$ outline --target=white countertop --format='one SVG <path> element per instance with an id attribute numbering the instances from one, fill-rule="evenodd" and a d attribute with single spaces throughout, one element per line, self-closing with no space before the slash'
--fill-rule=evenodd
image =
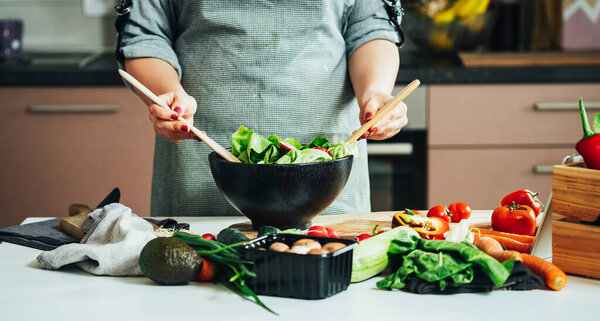
<path id="1" fill-rule="evenodd" d="M 547 290 L 521 291 L 496 291 L 484 294 L 419 295 L 402 292 L 378 290 L 375 285 L 379 277 L 357 284 L 351 284 L 347 290 L 324 300 L 302 300 L 260 296 L 264 303 L 278 313 L 279 317 L 271 314 L 253 303 L 242 299 L 222 286 L 209 283 L 191 283 L 185 286 L 161 286 L 144 277 L 106 277 L 94 276 L 73 267 L 57 271 L 40 270 L 35 258 L 41 251 L 4 242 L 0 246 L 0 320 L 208 320 L 312 320 L 434 320 L 438 321 L 459 320 L 578 320 L 600 320 L 600 313 L 595 309 L 600 297 L 600 280 L 568 276 L 568 282 L 565 288 L 558 292 Z M 215 233 L 232 224 L 244 221 L 243 217 L 188 217 L 175 219 L 181 222 L 189 222 L 194 233 Z M 41 219 L 31 218 L 25 222 L 33 222 Z"/>

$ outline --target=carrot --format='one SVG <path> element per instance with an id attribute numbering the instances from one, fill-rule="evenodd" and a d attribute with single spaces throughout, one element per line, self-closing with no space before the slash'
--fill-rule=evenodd
<path id="1" fill-rule="evenodd" d="M 545 281 L 546 285 L 551 289 L 557 291 L 561 289 L 566 285 L 567 281 L 566 274 L 562 270 L 552 263 L 535 256 L 527 254 L 522 254 L 523 264 L 529 268 L 533 272 Z"/>
<path id="2" fill-rule="evenodd" d="M 508 233 L 494 230 L 484 229 L 473 229 L 472 231 L 475 233 L 479 232 L 480 234 L 485 235 L 495 235 L 510 238 L 523 243 L 533 243 L 534 239 L 534 237 L 533 236 L 521 235 L 512 233 Z"/>
<path id="3" fill-rule="evenodd" d="M 511 258 L 515 258 L 515 260 L 522 261 L 522 258 L 520 253 L 516 251 L 508 251 L 503 249 L 500 243 L 496 240 L 492 238 L 483 236 L 476 241 L 474 245 L 484 252 L 501 262 L 503 262 Z"/>
<path id="4" fill-rule="evenodd" d="M 523 243 L 506 237 L 494 235 L 485 235 L 485 237 L 493 238 L 499 242 L 503 246 L 508 250 L 514 250 L 523 253 L 529 253 L 532 247 L 532 243 Z M 475 232 L 474 235 L 474 242 L 483 236 L 479 233 Z"/>

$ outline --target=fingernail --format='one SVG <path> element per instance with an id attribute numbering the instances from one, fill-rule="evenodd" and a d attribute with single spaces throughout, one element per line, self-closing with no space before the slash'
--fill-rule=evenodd
<path id="1" fill-rule="evenodd" d="M 187 132 L 188 130 L 188 126 L 186 125 L 182 125 L 181 129 L 183 132 Z"/>
<path id="2" fill-rule="evenodd" d="M 173 114 L 169 117 L 173 120 L 177 120 L 178 119 L 178 115 L 174 114 Z"/>
<path id="3" fill-rule="evenodd" d="M 365 120 L 370 120 L 372 118 L 372 114 L 371 112 L 367 112 L 365 115 Z"/>
<path id="4" fill-rule="evenodd" d="M 373 134 L 379 129 L 376 127 L 371 128 L 369 131 L 372 135 Z"/>
<path id="5" fill-rule="evenodd" d="M 180 114 L 182 110 L 181 107 L 175 107 L 174 109 L 174 113 L 175 112 L 178 114 Z"/>

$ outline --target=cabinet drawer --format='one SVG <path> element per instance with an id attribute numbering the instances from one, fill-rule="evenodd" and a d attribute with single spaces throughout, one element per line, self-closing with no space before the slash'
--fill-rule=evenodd
<path id="1" fill-rule="evenodd" d="M 149 215 L 153 149 L 155 136 L 144 103 L 132 92 L 125 88 L 0 88 L 0 106 L 4 115 L 0 120 L 0 145 L 2 152 L 0 163 L 2 174 L 0 181 L 0 207 L 3 211 L 0 220 L 0 227 L 20 223 L 26 216 L 65 216 L 69 205 L 73 203 L 84 203 L 94 207 L 114 187 L 120 187 L 122 194 L 122 202 L 133 209 L 134 213 L 141 215 Z"/>
<path id="2" fill-rule="evenodd" d="M 564 156 L 574 152 L 574 149 L 564 148 L 533 148 L 531 149 L 431 149 L 428 154 L 429 165 L 428 186 L 428 199 L 429 207 L 440 204 L 447 206 L 453 202 L 466 202 L 474 209 L 492 209 L 496 207 L 503 196 L 515 190 L 526 188 L 539 192 L 539 196 L 544 204 L 547 200 L 552 188 L 552 175 L 550 165 L 560 164 Z"/>
<path id="3" fill-rule="evenodd" d="M 600 109 L 600 84 L 567 84 L 563 85 L 443 85 L 430 87 L 429 144 L 433 146 L 444 145 L 516 145 L 552 144 L 557 145 L 575 144 L 582 137 L 581 120 L 576 104 L 581 96 L 592 108 L 588 108 L 588 114 L 591 118 Z M 570 103 L 566 107 L 555 103 Z"/>

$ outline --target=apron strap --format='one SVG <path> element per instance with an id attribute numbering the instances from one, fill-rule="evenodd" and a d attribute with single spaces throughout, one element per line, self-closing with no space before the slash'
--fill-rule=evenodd
<path id="1" fill-rule="evenodd" d="M 384 6 L 389 17 L 390 21 L 395 28 L 399 36 L 400 40 L 397 44 L 398 47 L 400 47 L 404 44 L 405 38 L 404 33 L 401 28 L 401 21 L 403 14 L 404 16 L 404 11 L 401 5 L 401 0 L 382 0 L 385 4 Z"/>
<path id="2" fill-rule="evenodd" d="M 117 45 L 115 54 L 118 61 L 123 63 L 125 59 L 124 55 L 120 52 L 123 30 L 129 19 L 130 10 L 132 6 L 132 0 L 121 0 L 119 4 L 116 6 L 114 8 L 118 16 L 115 21 L 115 26 L 118 36 Z"/>

